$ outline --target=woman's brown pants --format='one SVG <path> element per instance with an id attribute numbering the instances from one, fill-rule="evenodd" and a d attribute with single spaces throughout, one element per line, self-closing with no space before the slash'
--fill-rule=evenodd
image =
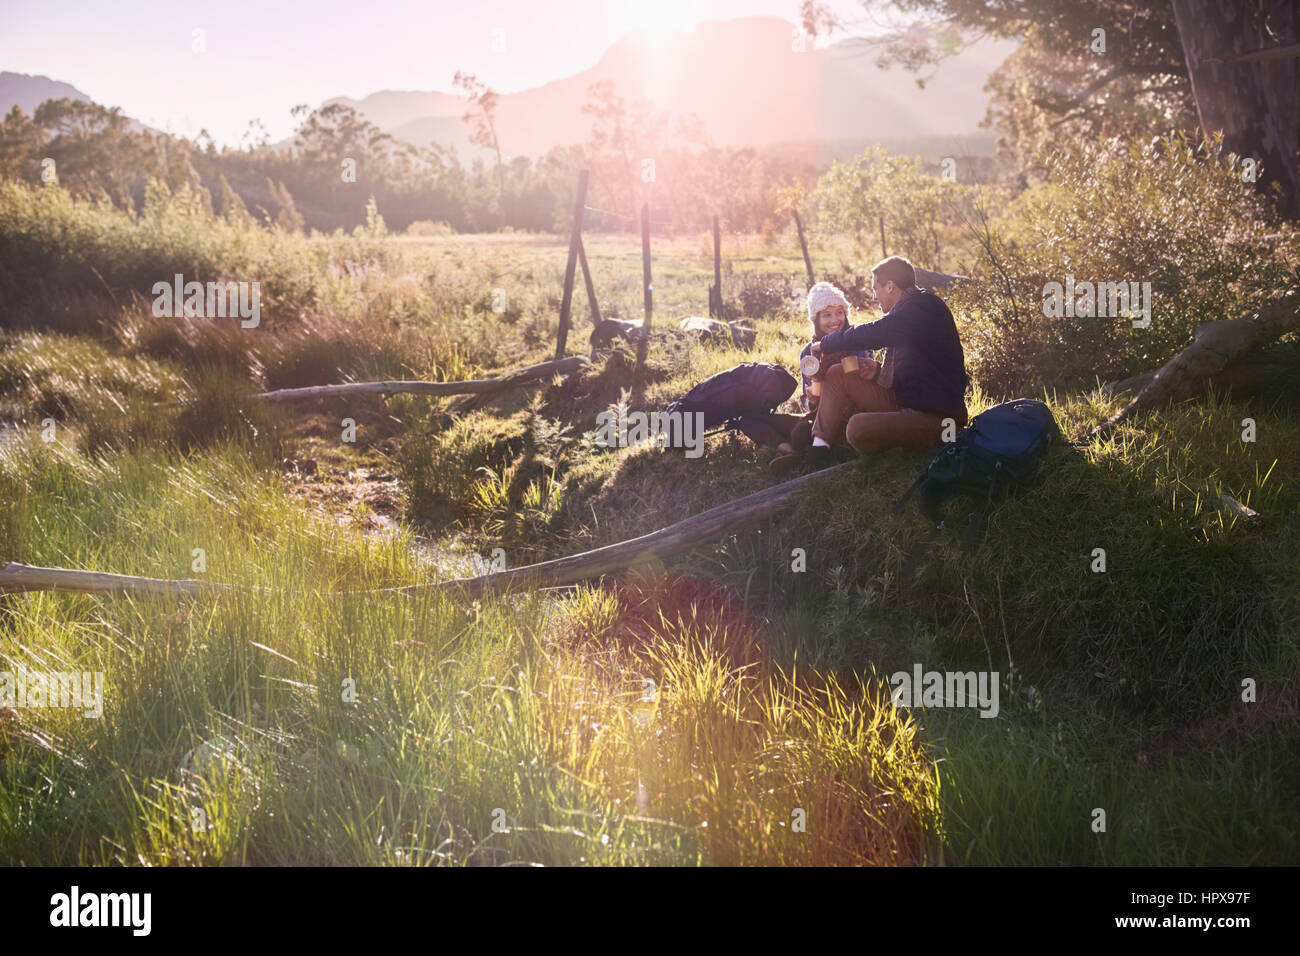
<path id="1" fill-rule="evenodd" d="M 828 370 L 822 384 L 822 392 L 812 433 L 833 446 L 847 443 L 860 453 L 869 454 L 892 448 L 927 448 L 941 443 L 945 416 L 911 409 L 900 409 L 894 391 L 855 372 L 846 373 L 838 363 Z M 966 423 L 958 420 L 957 427 Z"/>

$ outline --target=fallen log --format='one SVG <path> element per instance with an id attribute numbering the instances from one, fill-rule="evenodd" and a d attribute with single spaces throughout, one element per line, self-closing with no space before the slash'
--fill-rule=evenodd
<path id="1" fill-rule="evenodd" d="M 1258 310 L 1235 319 L 1205 323 L 1198 328 L 1192 343 L 1158 370 L 1128 381 L 1137 389 L 1134 395 L 1123 407 L 1093 430 L 1094 436 L 1107 431 L 1137 413 L 1193 397 L 1202 389 L 1209 378 L 1292 330 L 1300 329 L 1300 297 L 1294 289 L 1280 299 Z"/>
<path id="2" fill-rule="evenodd" d="M 1281 394 L 1288 391 L 1300 398 L 1300 344 L 1290 346 L 1284 344 L 1250 354 L 1241 360 L 1227 365 L 1206 378 L 1204 385 L 1217 393 L 1242 398 L 1263 394 Z M 1116 397 L 1124 393 L 1135 395 L 1153 380 L 1158 370 L 1149 370 L 1132 377 L 1107 383 L 1101 386 L 1101 392 L 1108 397 Z"/>
<path id="3" fill-rule="evenodd" d="M 463 414 L 481 406 L 494 394 L 531 382 L 538 382 L 557 374 L 571 374 L 580 370 L 588 364 L 601 360 L 608 352 L 593 350 L 588 356 L 580 355 L 571 356 L 525 368 L 495 380 L 499 384 L 497 388 L 480 390 L 466 394 L 447 409 L 448 414 L 455 415 Z"/>
<path id="4" fill-rule="evenodd" d="M 662 559 L 691 549 L 702 544 L 718 541 L 790 504 L 812 485 L 832 475 L 854 467 L 855 462 L 848 462 L 779 484 L 679 521 L 662 529 L 636 538 L 567 557 L 509 570 L 433 584 L 414 585 L 396 589 L 407 594 L 426 592 L 453 592 L 471 598 L 504 591 L 518 592 L 565 586 L 631 567 L 651 559 Z"/>
<path id="5" fill-rule="evenodd" d="M 449 592 L 475 597 L 506 591 L 524 591 L 569 585 L 657 558 L 662 559 L 709 542 L 715 542 L 785 507 L 814 483 L 853 467 L 855 462 L 847 462 L 756 492 L 637 538 L 563 558 L 472 578 L 354 593 L 394 593 L 410 595 L 422 592 Z M 286 589 L 231 585 L 188 579 L 163 579 L 35 566 L 10 561 L 0 568 L 0 594 L 44 591 L 173 597 L 257 591 L 272 592 Z"/>
<path id="6" fill-rule="evenodd" d="M 243 589 L 236 586 L 201 581 L 194 579 L 163 579 L 67 569 L 41 567 L 8 561 L 0 570 L 0 593 L 16 593 L 48 590 L 121 595 L 125 594 L 169 597 L 183 595 L 195 596 L 212 593 L 223 593 Z"/>
<path id="7" fill-rule="evenodd" d="M 252 398 L 277 402 L 361 394 L 381 394 L 408 393 L 443 396 L 450 395 L 484 396 L 541 381 L 557 374 L 570 374 L 585 366 L 589 360 L 585 355 L 575 355 L 526 367 L 500 377 L 491 379 L 443 382 L 407 380 L 378 381 L 288 388 L 253 394 Z M 193 404 L 192 400 L 168 403 L 158 403 L 157 408 L 178 408 Z"/>
<path id="8" fill-rule="evenodd" d="M 399 380 L 340 384 L 284 389 L 258 393 L 254 397 L 270 401 L 288 401 L 321 397 L 373 393 L 381 394 L 406 393 L 433 395 L 485 395 L 548 378 L 556 374 L 569 374 L 582 368 L 589 361 L 585 355 L 575 355 L 526 367 L 501 377 L 491 379 L 447 382 L 403 381 Z"/>

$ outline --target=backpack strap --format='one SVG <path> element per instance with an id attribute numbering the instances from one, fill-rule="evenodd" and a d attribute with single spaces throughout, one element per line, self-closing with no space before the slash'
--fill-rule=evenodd
<path id="1" fill-rule="evenodd" d="M 896 502 L 893 509 L 893 513 L 897 514 L 901 513 L 905 503 L 928 476 L 928 470 L 920 475 Z"/>
<path id="2" fill-rule="evenodd" d="M 965 553 L 973 542 L 976 534 L 990 506 L 993 493 L 1003 466 L 999 460 L 994 473 L 990 478 L 988 492 L 984 504 L 972 514 L 960 546 L 960 552 Z"/>
<path id="3" fill-rule="evenodd" d="M 709 437 L 727 431 L 736 431 L 740 430 L 740 421 L 745 415 L 756 414 L 763 414 L 772 415 L 776 414 L 776 405 L 767 409 L 756 412 L 747 412 L 737 415 L 725 420 L 710 430 L 704 431 L 704 437 Z"/>

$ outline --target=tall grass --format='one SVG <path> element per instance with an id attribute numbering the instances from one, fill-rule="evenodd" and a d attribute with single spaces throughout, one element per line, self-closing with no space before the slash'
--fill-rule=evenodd
<path id="1" fill-rule="evenodd" d="M 505 599 L 463 608 L 444 598 L 361 592 L 416 580 L 422 570 L 408 539 L 362 540 L 312 518 L 234 446 L 185 457 L 131 454 L 91 463 L 63 445 L 12 443 L 0 456 L 0 479 L 10 511 L 0 552 L 30 561 L 166 576 L 191 576 L 192 550 L 205 548 L 208 578 L 255 588 L 219 601 L 125 601 L 41 593 L 3 598 L 4 668 L 104 671 L 107 703 L 101 720 L 58 709 L 11 711 L 0 735 L 0 848 L 11 863 L 254 864 L 917 862 L 935 817 L 934 771 L 909 722 L 866 689 L 738 664 L 718 644 L 720 622 L 672 620 L 627 648 L 597 622 L 619 620 L 603 591 L 581 590 L 569 597 Z M 61 506 L 51 513 L 41 504 L 55 494 Z"/>

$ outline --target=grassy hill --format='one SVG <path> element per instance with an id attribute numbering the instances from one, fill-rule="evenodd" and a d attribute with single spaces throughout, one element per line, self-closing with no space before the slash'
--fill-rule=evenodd
<path id="1" fill-rule="evenodd" d="M 395 241 L 379 234 L 312 238 L 219 224 L 181 229 L 173 203 L 145 228 L 75 204 L 22 219 L 10 194 L 6 256 L 13 270 L 61 271 L 63 286 L 25 290 L 0 344 L 0 559 L 163 577 L 199 577 L 250 588 L 218 599 L 118 599 L 41 592 L 0 596 L 0 670 L 103 672 L 103 717 L 53 707 L 0 710 L 0 854 L 19 864 L 473 863 L 1286 864 L 1300 859 L 1300 736 L 1297 723 L 1300 421 L 1288 401 L 1211 397 L 1140 418 L 1101 441 L 1086 436 L 1115 405 L 1093 390 L 1043 394 L 1073 445 L 1055 449 L 1039 482 L 994 507 L 975 550 L 962 556 L 947 533 L 906 581 L 899 570 L 927 528 L 915 509 L 892 510 L 929 455 L 896 451 L 861 461 L 764 525 L 680 557 L 576 588 L 475 601 L 383 590 L 474 573 L 500 547 L 510 567 L 636 536 L 771 483 L 765 452 L 732 433 L 714 437 L 699 460 L 648 448 L 604 450 L 591 443 L 596 414 L 625 395 L 635 408 L 659 408 L 707 375 L 742 361 L 794 362 L 808 323 L 789 307 L 802 265 L 789 236 L 728 246 L 724 294 L 759 331 L 750 353 L 669 333 L 653 340 L 642 379 L 630 350 L 600 358 L 589 371 L 452 416 L 448 402 L 408 396 L 275 408 L 247 399 L 253 389 L 371 378 L 471 379 L 550 356 L 565 240 Z M 271 269 L 264 326 L 152 316 L 144 279 L 223 267 L 233 279 Z M 1000 709 L 993 720 L 967 708 L 894 708 L 887 677 L 919 664 L 926 670 L 997 671 Z M 708 243 L 684 239 L 655 244 L 656 324 L 702 311 L 711 274 Z M 639 247 L 605 238 L 587 247 L 604 312 L 630 319 L 640 311 Z M 94 265 L 115 298 L 76 290 L 77 269 Z M 1218 505 L 1223 491 L 1260 513 L 1248 524 Z M 818 263 L 841 258 L 830 239 L 813 247 Z M 589 327 L 584 317 L 569 338 L 577 352 Z M 343 441 L 344 417 L 357 422 L 357 442 Z M 976 390 L 971 413 L 997 400 Z"/>

